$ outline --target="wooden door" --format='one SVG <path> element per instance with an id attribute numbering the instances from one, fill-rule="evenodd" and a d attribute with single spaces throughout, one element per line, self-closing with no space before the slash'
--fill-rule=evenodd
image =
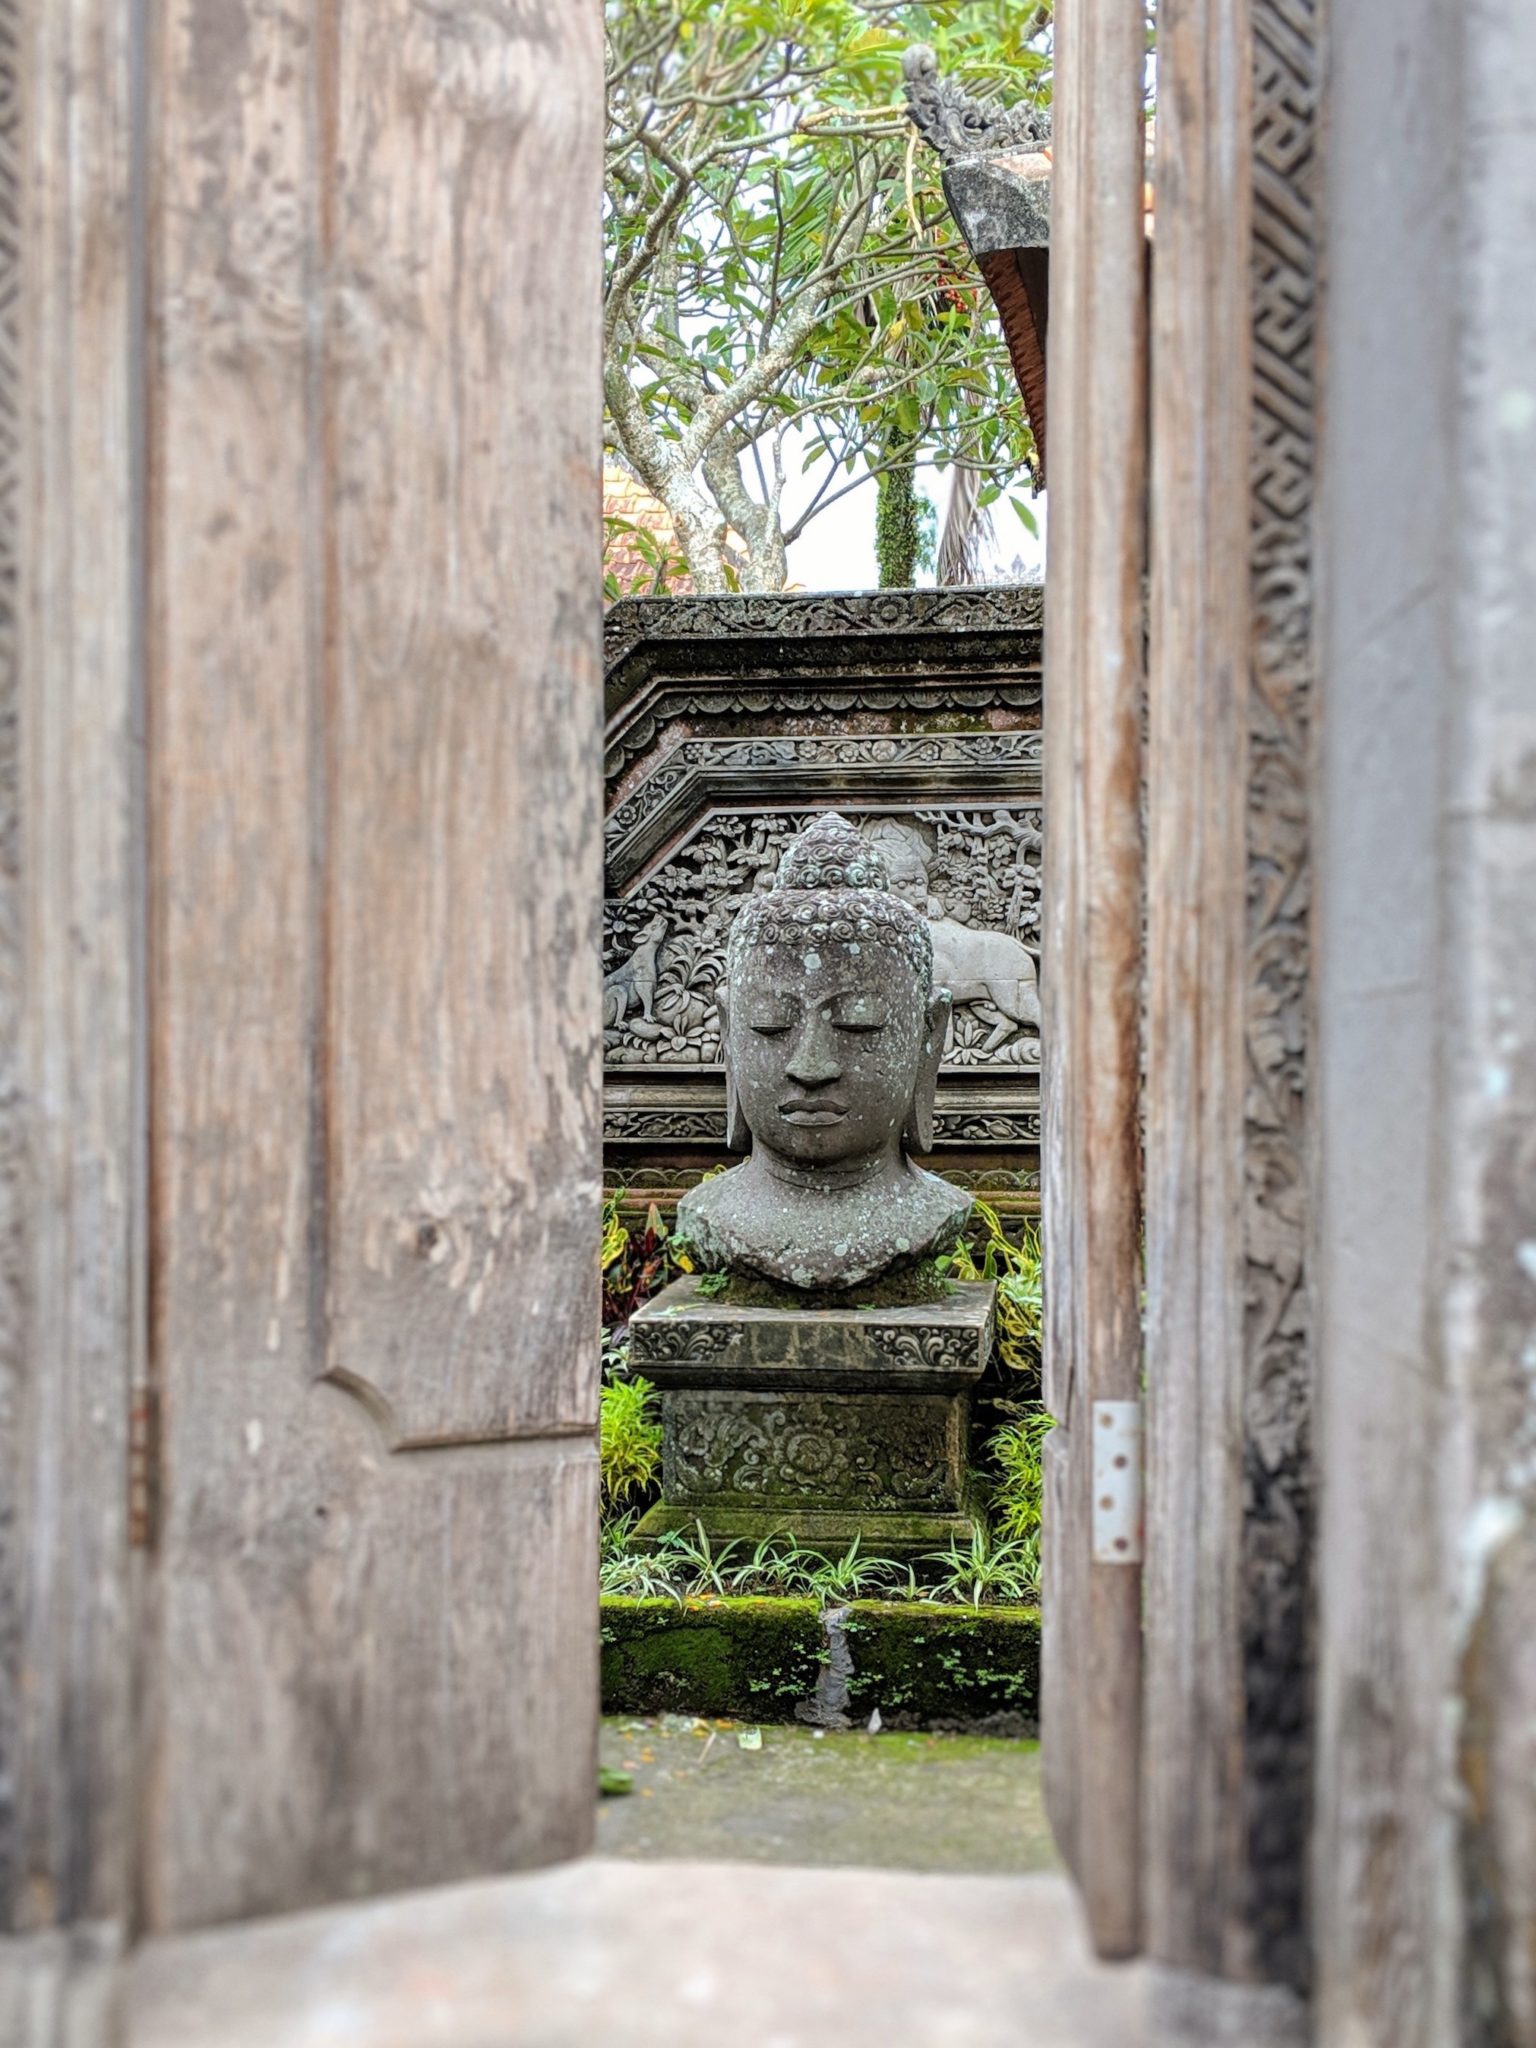
<path id="1" fill-rule="evenodd" d="M 1046 1402 L 1057 1423 L 1048 1440 L 1043 1728 L 1048 1807 L 1058 1840 L 1082 1890 L 1094 1942 L 1103 1955 L 1131 1955 L 1139 1945 L 1139 1814 L 1141 1697 L 1139 1032 L 1142 905 L 1141 774 L 1145 445 L 1144 16 L 1140 0 L 1062 0 L 1057 15 L 1050 387 L 1052 454 L 1045 657 L 1046 804 L 1043 1236 L 1046 1265 Z"/>
<path id="2" fill-rule="evenodd" d="M 580 1851 L 592 1834 L 596 1704 L 595 1620 L 600 826 L 599 307 L 600 9 L 594 4 L 424 7 L 407 0 L 316 0 L 239 15 L 165 6 L 152 51 L 147 537 L 151 1346 L 163 1441 L 144 1873 L 145 1917 L 159 1928 L 507 1867 Z"/>
<path id="3" fill-rule="evenodd" d="M 596 0 L 421 6 L 410 0 L 304 0 L 281 9 L 0 0 L 0 1008 L 13 1020 L 0 1067 L 0 1567 L 0 1738 L 19 1758 L 25 1810 L 0 1800 L 0 1925 L 35 1932 L 75 1920 L 157 1930 L 505 1868 L 583 1850 L 593 1830 L 597 1690 L 595 1450 L 599 1177 L 601 12 Z"/>

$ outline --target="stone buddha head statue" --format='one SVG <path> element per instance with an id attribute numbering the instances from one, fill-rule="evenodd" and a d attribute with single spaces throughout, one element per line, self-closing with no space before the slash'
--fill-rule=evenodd
<path id="1" fill-rule="evenodd" d="M 841 815 L 822 814 L 786 848 L 771 889 L 753 897 L 737 915 L 727 947 L 727 983 L 719 995 L 727 1082 L 728 1143 L 751 1154 L 745 1164 L 690 1191 L 679 1206 L 679 1225 L 708 1267 L 750 1273 L 804 1290 L 854 1287 L 889 1270 L 918 1264 L 953 1245 L 970 1211 L 970 1197 L 912 1164 L 906 1152 L 932 1147 L 935 1087 L 949 1019 L 950 992 L 932 987 L 932 943 L 924 917 L 890 891 L 881 857 Z"/>

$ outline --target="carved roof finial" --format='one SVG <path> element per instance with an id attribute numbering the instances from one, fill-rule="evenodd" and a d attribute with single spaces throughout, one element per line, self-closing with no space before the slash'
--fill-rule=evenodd
<path id="1" fill-rule="evenodd" d="M 1050 123 L 1047 111 L 1026 103 L 1006 109 L 984 104 L 940 72 L 933 49 L 918 43 L 904 53 L 903 68 L 909 116 L 918 130 L 946 162 L 1008 148 L 1041 148 L 1050 141 Z"/>

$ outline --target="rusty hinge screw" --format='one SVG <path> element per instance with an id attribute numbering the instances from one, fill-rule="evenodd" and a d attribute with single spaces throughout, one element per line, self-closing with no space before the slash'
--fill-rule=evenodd
<path id="1" fill-rule="evenodd" d="M 128 1541 L 131 1548 L 151 1548 L 155 1540 L 159 1510 L 159 1406 L 157 1389 L 147 1387 L 137 1390 L 130 1408 L 128 1447 Z"/>

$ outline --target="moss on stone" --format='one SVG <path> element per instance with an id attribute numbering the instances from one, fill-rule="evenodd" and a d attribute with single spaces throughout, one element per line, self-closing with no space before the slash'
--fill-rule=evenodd
<path id="1" fill-rule="evenodd" d="M 613 1714 L 672 1711 L 790 1721 L 798 1704 L 812 1697 L 828 1651 L 820 1611 L 812 1600 L 776 1598 L 705 1599 L 687 1602 L 609 1598 L 602 1602 L 602 1686 L 604 1711 Z M 862 1721 L 876 1708 L 892 1727 L 983 1727 L 1024 1734 L 1036 1724 L 1040 1616 L 1034 1608 L 966 1608 L 914 1602 L 857 1601 L 846 1608 L 843 1624 L 854 1667 L 848 1682 L 848 1715 Z"/>
<path id="2" fill-rule="evenodd" d="M 855 1669 L 849 1683 L 849 1713 L 859 1719 L 877 1707 L 887 1725 L 927 1727 L 1007 1720 L 1034 1727 L 1038 1712 L 1040 1616 L 1037 1608 L 995 1606 L 974 1608 L 920 1602 L 856 1602 L 846 1622 Z"/>
<path id="3" fill-rule="evenodd" d="M 606 1598 L 601 1603 L 602 1693 L 605 1713 L 647 1713 L 670 1710 L 705 1715 L 748 1715 L 767 1720 L 792 1718 L 795 1703 L 814 1694 L 825 1648 L 817 1603 L 809 1599 L 755 1598 L 692 1600 L 681 1606 L 671 1600 Z"/>
<path id="4" fill-rule="evenodd" d="M 892 731 L 904 734 L 918 734 L 962 732 L 983 733 L 998 730 L 987 712 L 966 710 L 950 703 L 937 711 L 899 710 L 892 713 L 888 722 Z M 1035 721 L 1027 719 L 1022 722 L 1026 727 Z"/>

